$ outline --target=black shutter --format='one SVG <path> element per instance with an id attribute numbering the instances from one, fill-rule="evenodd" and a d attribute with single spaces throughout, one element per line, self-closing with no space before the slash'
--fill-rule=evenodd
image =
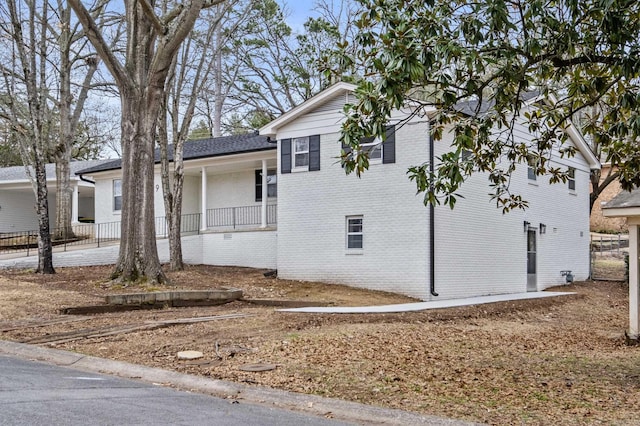
<path id="1" fill-rule="evenodd" d="M 314 135 L 309 137 L 309 171 L 315 171 L 320 170 L 320 135 Z"/>
<path id="2" fill-rule="evenodd" d="M 348 154 L 352 151 L 351 146 L 343 142 L 341 147 L 343 151 L 344 150 L 346 154 Z"/>
<path id="3" fill-rule="evenodd" d="M 281 174 L 291 173 L 291 139 L 282 139 L 281 142 Z"/>
<path id="4" fill-rule="evenodd" d="M 262 201 L 262 171 L 260 170 L 255 170 L 255 201 L 258 202 Z"/>
<path id="5" fill-rule="evenodd" d="M 383 163 L 387 164 L 388 163 L 395 163 L 395 126 L 388 126 L 386 129 L 386 139 L 382 145 L 383 153 Z"/>

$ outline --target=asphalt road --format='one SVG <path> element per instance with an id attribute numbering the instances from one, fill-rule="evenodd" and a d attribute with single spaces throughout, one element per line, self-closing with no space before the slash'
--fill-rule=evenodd
<path id="1" fill-rule="evenodd" d="M 157 385 L 92 373 L 4 356 L 0 355 L 0 425 L 69 425 L 240 425 L 340 425 L 347 424 L 304 414 L 244 403 L 193 393 L 183 392 Z"/>

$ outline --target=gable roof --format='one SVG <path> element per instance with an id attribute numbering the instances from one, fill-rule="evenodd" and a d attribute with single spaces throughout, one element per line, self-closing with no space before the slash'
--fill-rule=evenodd
<path id="1" fill-rule="evenodd" d="M 28 177 L 24 166 L 14 166 L 10 167 L 0 168 L 0 183 L 28 181 Z M 72 176 L 79 170 L 102 165 L 112 162 L 112 159 L 101 160 L 74 161 L 70 162 L 70 171 Z M 46 165 L 46 172 L 47 180 L 56 180 L 55 163 L 50 163 Z"/>
<path id="2" fill-rule="evenodd" d="M 590 148 L 583 135 L 578 129 L 573 122 L 569 119 L 568 124 L 564 129 L 567 134 L 581 154 L 582 154 L 592 170 L 601 168 L 601 163 L 597 157 Z M 460 113 L 471 116 L 477 113 L 484 114 L 491 109 L 495 105 L 495 101 L 491 100 L 480 103 L 477 99 L 457 103 L 453 108 Z M 532 104 L 537 101 L 546 99 L 537 91 L 531 91 L 520 94 L 522 99 L 527 104 Z M 547 100 L 553 104 L 557 102 L 552 95 Z"/>
<path id="3" fill-rule="evenodd" d="M 313 110 L 336 96 L 345 92 L 354 92 L 357 86 L 344 82 L 338 82 L 289 111 L 261 128 L 258 132 L 262 135 L 270 137 L 275 137 L 278 129 L 305 114 Z M 598 159 L 589 147 L 581 132 L 577 129 L 573 123 L 569 120 L 569 124 L 565 130 L 572 141 L 578 150 L 585 158 L 591 169 L 600 169 L 601 165 Z M 478 101 L 470 100 L 471 101 L 461 102 L 453 107 L 463 114 L 474 114 L 478 105 Z M 535 91 L 522 93 L 522 97 L 525 102 L 533 102 L 539 98 L 540 94 Z M 488 102 L 480 105 L 480 112 L 483 113 L 487 111 L 493 106 Z M 555 102 L 555 99 L 550 99 L 551 102 Z"/>
<path id="4" fill-rule="evenodd" d="M 236 135 L 187 141 L 184 145 L 184 151 L 183 156 L 184 160 L 189 160 L 252 152 L 276 149 L 276 145 L 270 142 L 268 137 L 250 133 L 251 134 Z M 121 159 L 116 159 L 104 164 L 80 170 L 75 174 L 89 174 L 97 172 L 120 169 L 122 165 Z M 155 162 L 159 164 L 160 160 L 159 149 L 155 149 Z M 170 162 L 173 160 L 173 150 L 170 146 L 168 152 Z"/>
<path id="5" fill-rule="evenodd" d="M 287 124 L 301 116 L 313 110 L 340 94 L 353 92 L 357 86 L 344 82 L 338 82 L 302 103 L 261 128 L 259 131 L 260 135 L 271 137 L 275 136 L 279 128 Z"/>

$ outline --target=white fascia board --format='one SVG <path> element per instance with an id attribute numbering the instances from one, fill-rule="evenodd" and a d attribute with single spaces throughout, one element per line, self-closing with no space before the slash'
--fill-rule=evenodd
<path id="1" fill-rule="evenodd" d="M 261 128 L 258 133 L 261 135 L 271 137 L 275 137 L 279 128 L 304 114 L 322 104 L 336 95 L 341 92 L 353 92 L 357 86 L 344 82 L 339 82 L 328 88 L 289 111 L 279 117 Z"/>
<path id="2" fill-rule="evenodd" d="M 584 156 L 588 163 L 591 170 L 597 170 L 601 169 L 601 164 L 593 152 L 584 138 L 582 134 L 573 123 L 569 120 L 569 125 L 565 129 L 569 137 L 582 155 Z"/>
<path id="3" fill-rule="evenodd" d="M 608 217 L 631 217 L 636 216 L 640 217 L 640 207 L 633 207 L 611 208 L 606 208 L 606 207 L 602 209 L 603 216 Z"/>
<path id="4" fill-rule="evenodd" d="M 225 164 L 229 164 L 240 163 L 248 161 L 255 161 L 265 159 L 277 159 L 277 151 L 274 145 L 274 149 L 251 152 L 216 156 L 194 159 L 184 160 L 184 169 L 198 167 L 196 168 Z M 156 164 L 156 169 L 158 172 L 161 164 Z"/>

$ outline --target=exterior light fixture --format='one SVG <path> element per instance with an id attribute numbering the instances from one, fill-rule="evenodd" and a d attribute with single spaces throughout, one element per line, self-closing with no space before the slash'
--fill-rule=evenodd
<path id="1" fill-rule="evenodd" d="M 526 221 L 524 221 L 524 231 L 525 233 L 528 232 L 529 228 L 530 222 Z"/>
<path id="2" fill-rule="evenodd" d="M 539 226 L 539 230 L 540 234 L 546 234 L 546 225 L 542 223 L 540 223 Z"/>

